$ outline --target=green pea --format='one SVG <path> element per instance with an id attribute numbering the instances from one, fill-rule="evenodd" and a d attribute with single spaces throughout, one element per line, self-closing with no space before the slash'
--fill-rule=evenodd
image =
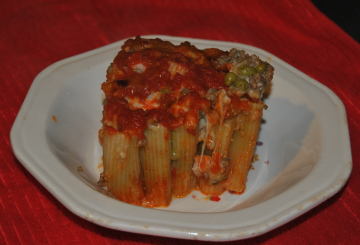
<path id="1" fill-rule="evenodd" d="M 248 82 L 244 79 L 240 79 L 234 82 L 234 86 L 241 89 L 241 90 L 245 91 L 247 90 L 249 85 L 248 86 Z"/>
<path id="2" fill-rule="evenodd" d="M 233 82 L 237 80 L 237 76 L 236 74 L 232 72 L 228 72 L 225 76 L 225 85 L 227 86 L 231 86 L 229 85 L 233 84 Z"/>
<path id="3" fill-rule="evenodd" d="M 256 71 L 261 74 L 265 72 L 267 68 L 267 67 L 266 63 L 261 62 L 257 67 L 256 65 Z"/>
<path id="4" fill-rule="evenodd" d="M 238 72 L 240 76 L 250 77 L 251 76 L 255 74 L 256 73 L 256 69 L 250 66 L 245 65 L 238 67 Z"/>

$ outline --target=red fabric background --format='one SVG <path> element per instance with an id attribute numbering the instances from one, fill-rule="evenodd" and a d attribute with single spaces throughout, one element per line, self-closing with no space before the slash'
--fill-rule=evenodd
<path id="1" fill-rule="evenodd" d="M 273 54 L 332 89 L 344 103 L 347 111 L 353 157 L 353 172 L 346 186 L 337 194 L 319 206 L 289 223 L 264 235 L 242 241 L 243 244 L 354 244 L 360 241 L 360 197 L 359 160 L 360 112 L 357 106 L 360 101 L 359 95 L 360 69 L 360 45 L 317 10 L 311 2 L 306 0 L 278 1 L 217 1 L 213 0 L 169 1 L 162 0 L 148 1 L 79 0 L 75 1 L 18 0 L 1 2 L 0 15 L 0 154 L 0 244 L 100 244 L 202 244 L 200 242 L 133 234 L 104 228 L 84 220 L 71 213 L 42 186 L 29 173 L 14 156 L 10 145 L 9 134 L 12 125 L 30 86 L 36 75 L 52 63 L 134 35 L 158 34 L 237 42 L 248 44 L 261 48 Z"/>

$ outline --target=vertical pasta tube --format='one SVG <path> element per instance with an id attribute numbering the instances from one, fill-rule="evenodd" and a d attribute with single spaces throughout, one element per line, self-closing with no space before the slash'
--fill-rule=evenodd
<path id="1" fill-rule="evenodd" d="M 262 111 L 265 106 L 264 102 L 256 103 L 249 102 L 250 107 L 250 111 L 246 114 L 242 113 L 238 115 L 241 122 L 242 129 L 238 130 L 235 130 L 233 136 L 233 141 L 230 145 L 228 154 L 230 159 L 230 171 L 224 185 L 228 190 L 236 192 L 240 194 L 245 190 L 248 171 L 249 170 L 254 153 L 258 136 L 262 115 Z"/>
<path id="2" fill-rule="evenodd" d="M 198 178 L 198 183 L 199 189 L 203 194 L 208 195 L 213 195 L 218 196 L 222 194 L 225 190 L 225 188 L 223 184 L 223 181 L 218 182 L 218 183 L 213 185 L 208 183 L 208 181 L 204 178 Z"/>
<path id="3" fill-rule="evenodd" d="M 146 200 L 148 206 L 169 206 L 171 199 L 171 161 L 170 157 L 171 149 L 171 142 L 169 138 L 169 129 L 159 124 L 155 125 L 149 125 L 147 129 L 143 132 L 147 138 L 147 141 L 141 153 L 142 165 L 143 168 Z"/>
<path id="4" fill-rule="evenodd" d="M 205 140 L 206 144 L 206 148 L 203 144 L 201 156 L 196 156 L 193 169 L 197 177 L 204 178 L 206 179 L 209 185 L 215 185 L 219 182 L 226 178 L 229 168 L 228 150 L 234 129 L 235 122 L 235 118 L 231 118 L 223 121 L 221 125 L 212 127 L 214 133 L 209 135 Z M 210 144 L 215 146 L 209 149 L 209 141 L 215 142 Z M 205 184 L 201 184 L 199 189 L 206 193 L 206 191 L 201 189 L 203 185 L 205 189 Z M 204 154 L 208 156 L 203 157 Z"/>
<path id="5" fill-rule="evenodd" d="M 107 185 L 108 190 L 116 196 L 120 200 L 129 203 L 140 205 L 144 196 L 141 178 L 141 168 L 139 156 L 139 147 L 136 146 L 138 138 L 127 133 L 123 133 L 113 130 L 110 132 L 105 127 L 103 142 L 103 159 L 104 171 L 103 175 Z"/>
<path id="6" fill-rule="evenodd" d="M 209 184 L 216 184 L 226 178 L 229 170 L 229 162 L 227 157 L 228 153 L 228 150 L 234 129 L 235 118 L 231 118 L 225 120 L 218 128 L 216 135 L 216 143 L 215 148 L 212 154 L 211 164 L 209 170 L 209 181 L 208 179 Z"/>
<path id="7" fill-rule="evenodd" d="M 172 195 L 176 197 L 182 197 L 190 193 L 194 187 L 196 182 L 196 178 L 192 170 L 194 158 L 196 154 L 197 150 L 197 136 L 193 135 L 186 130 L 185 126 L 181 126 L 171 131 L 171 148 L 172 170 Z"/>
<path id="8" fill-rule="evenodd" d="M 235 118 L 232 118 L 224 120 L 223 124 L 219 128 L 217 134 L 216 132 L 218 142 L 217 144 L 218 146 L 215 150 L 219 152 L 221 157 L 224 158 L 226 158 L 228 154 L 228 151 L 230 143 L 234 129 L 235 122 Z"/>
<path id="9" fill-rule="evenodd" d="M 217 182 L 213 184 L 209 183 L 209 175 L 208 177 L 209 168 L 206 172 L 197 178 L 197 185 L 199 189 L 203 194 L 208 195 L 214 195 L 218 196 L 222 194 L 225 190 L 225 188 L 223 185 L 223 181 Z M 211 160 L 211 156 L 213 153 L 213 151 L 208 149 L 209 148 L 205 147 L 203 152 L 203 156 L 200 156 L 203 143 L 204 142 L 200 142 L 198 147 L 199 155 L 195 157 L 196 164 L 195 168 L 198 167 L 197 171 L 202 171 L 204 166 L 203 166 L 204 164 L 206 168 L 210 167 Z M 206 167 L 206 165 L 209 165 L 209 167 Z M 201 161 L 200 163 L 200 159 L 201 157 Z"/>

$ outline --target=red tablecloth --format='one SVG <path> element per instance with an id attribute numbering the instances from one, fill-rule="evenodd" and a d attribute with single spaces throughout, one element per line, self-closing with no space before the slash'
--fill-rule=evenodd
<path id="1" fill-rule="evenodd" d="M 280 1 L 214 1 L 204 0 L 182 1 L 135 1 L 85 0 L 73 1 L 17 0 L 19 1 L 1 1 L 0 16 L 0 157 L 0 244 L 39 244 L 43 243 L 60 244 L 111 244 L 115 243 L 128 244 L 196 244 L 201 242 L 140 235 L 104 228 L 82 219 L 70 212 L 49 193 L 21 164 L 14 156 L 10 145 L 9 134 L 12 125 L 33 80 L 40 71 L 55 62 L 131 36 L 153 34 L 158 34 L 237 42 L 252 45 L 263 49 L 273 54 L 332 89 L 345 104 L 350 133 L 353 158 L 353 170 L 349 181 L 340 192 L 322 204 L 289 223 L 266 234 L 242 242 L 246 244 L 353 244 L 360 241 L 360 195 L 359 162 L 360 110 L 356 107 L 360 102 L 359 90 L 360 74 L 360 45 L 314 7 L 310 1 L 304 0 Z"/>

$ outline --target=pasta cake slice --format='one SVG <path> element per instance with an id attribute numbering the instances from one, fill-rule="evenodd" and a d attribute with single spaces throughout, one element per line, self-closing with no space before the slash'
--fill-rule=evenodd
<path id="1" fill-rule="evenodd" d="M 99 139 L 103 146 L 103 158 L 104 170 L 100 177 L 99 183 L 104 185 L 120 201 L 147 207 L 165 207 L 170 205 L 172 198 L 182 198 L 197 188 L 205 194 L 220 195 L 227 190 L 240 194 L 246 189 L 246 179 L 255 148 L 262 117 L 262 112 L 267 106 L 261 101 L 267 84 L 272 81 L 274 69 L 269 63 L 262 61 L 255 55 L 248 55 L 245 51 L 234 49 L 223 51 L 213 48 L 201 50 L 187 42 L 177 45 L 158 39 L 145 39 L 138 36 L 125 42 L 107 70 L 105 82 L 101 85 L 105 98 L 102 122 L 103 126 L 99 131 Z"/>

